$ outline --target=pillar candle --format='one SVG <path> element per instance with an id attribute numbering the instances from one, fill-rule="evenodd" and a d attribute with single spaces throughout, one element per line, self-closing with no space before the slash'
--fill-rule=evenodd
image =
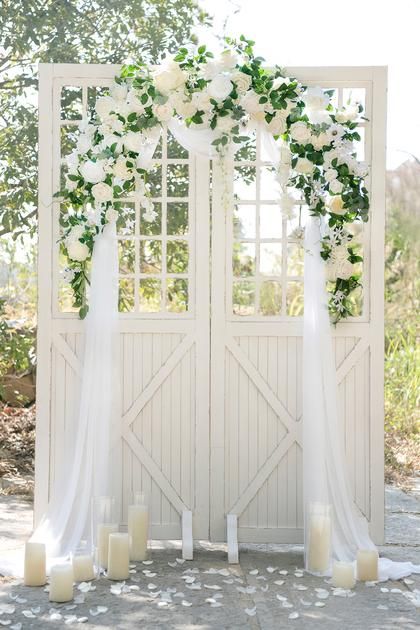
<path id="1" fill-rule="evenodd" d="M 95 575 L 93 563 L 93 558 L 91 554 L 87 553 L 83 554 L 82 553 L 73 555 L 72 560 L 73 569 L 74 577 L 74 581 L 79 582 L 90 581 L 94 579 Z"/>
<path id="2" fill-rule="evenodd" d="M 43 586 L 46 582 L 46 549 L 44 543 L 28 542 L 25 544 L 24 567 L 24 584 L 27 586 Z"/>
<path id="3" fill-rule="evenodd" d="M 353 563 L 341 561 L 337 561 L 333 563 L 332 572 L 332 583 L 334 587 L 340 587 L 346 589 L 350 589 L 354 587 L 355 583 L 354 570 Z"/>
<path id="4" fill-rule="evenodd" d="M 141 561 L 146 559 L 147 555 L 147 548 L 149 524 L 149 513 L 147 505 L 139 505 L 135 504 L 128 507 L 128 531 L 130 542 L 130 559 L 134 561 Z"/>
<path id="5" fill-rule="evenodd" d="M 73 599 L 73 568 L 71 563 L 64 563 L 62 564 L 51 566 L 50 577 L 49 601 L 61 603 L 69 601 Z"/>
<path id="6" fill-rule="evenodd" d="M 330 565 L 331 547 L 331 517 L 327 514 L 311 514 L 309 525 L 309 541 L 308 564 L 308 570 L 317 573 L 322 573 L 328 570 Z"/>
<path id="7" fill-rule="evenodd" d="M 357 555 L 357 576 L 360 581 L 378 581 L 378 554 L 377 550 L 358 550 Z"/>
<path id="8" fill-rule="evenodd" d="M 117 524 L 113 524 L 99 523 L 97 530 L 97 558 L 99 566 L 103 568 L 107 570 L 108 564 L 109 538 L 110 534 L 118 531 L 118 527 Z"/>
<path id="9" fill-rule="evenodd" d="M 124 580 L 129 578 L 129 537 L 127 533 L 120 533 L 118 532 L 109 534 L 109 541 L 108 564 L 107 577 L 112 580 Z"/>

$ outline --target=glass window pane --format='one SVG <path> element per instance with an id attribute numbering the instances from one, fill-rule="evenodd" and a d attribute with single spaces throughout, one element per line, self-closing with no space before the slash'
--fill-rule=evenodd
<path id="1" fill-rule="evenodd" d="M 275 173 L 275 168 L 271 166 L 265 166 L 261 168 L 260 191 L 260 200 L 274 200 L 278 198 L 280 193 L 279 185 L 276 180 Z"/>
<path id="2" fill-rule="evenodd" d="M 135 231 L 135 204 L 131 202 L 127 202 L 120 205 L 118 209 L 119 214 L 116 225 L 117 227 L 117 233 L 120 235 L 134 235 Z"/>
<path id="3" fill-rule="evenodd" d="M 61 91 L 61 120 L 73 120 L 82 118 L 82 88 L 78 86 L 64 86 Z"/>
<path id="4" fill-rule="evenodd" d="M 289 244 L 287 250 L 287 274 L 290 276 L 303 276 L 304 262 L 304 248 L 294 244 Z"/>
<path id="5" fill-rule="evenodd" d="M 248 204 L 236 204 L 234 208 L 233 221 L 233 226 L 234 236 L 236 239 L 247 238 L 255 238 L 256 234 L 256 206 Z"/>
<path id="6" fill-rule="evenodd" d="M 187 273 L 188 271 L 189 254 L 187 241 L 167 241 L 167 273 Z"/>
<path id="7" fill-rule="evenodd" d="M 255 276 L 255 244 L 247 243 L 235 243 L 233 247 L 232 266 L 234 276 Z"/>
<path id="8" fill-rule="evenodd" d="M 240 281 L 238 282 L 234 282 L 232 299 L 233 303 L 233 313 L 237 315 L 246 316 L 253 315 L 255 312 L 255 283 L 250 281 Z"/>
<path id="9" fill-rule="evenodd" d="M 282 234 L 282 214 L 279 205 L 275 204 L 271 205 L 260 205 L 260 238 L 281 238 Z"/>
<path id="10" fill-rule="evenodd" d="M 167 167 L 167 197 L 188 197 L 189 187 L 189 164 L 169 164 Z"/>
<path id="11" fill-rule="evenodd" d="M 140 312 L 146 313 L 157 312 L 161 311 L 161 281 L 157 279 L 140 279 L 139 296 L 139 306 Z"/>
<path id="12" fill-rule="evenodd" d="M 365 88 L 359 88 L 343 88 L 343 105 L 361 103 L 365 110 L 366 104 L 366 92 Z"/>
<path id="13" fill-rule="evenodd" d="M 130 312 L 134 310 L 135 299 L 134 298 L 134 279 L 128 278 L 120 278 L 119 283 L 119 312 Z"/>
<path id="14" fill-rule="evenodd" d="M 167 311 L 175 313 L 180 313 L 188 311 L 188 281 L 185 279 L 171 279 L 167 279 L 167 298 L 166 303 Z"/>
<path id="15" fill-rule="evenodd" d="M 289 282 L 287 285 L 286 308 L 288 316 L 294 317 L 303 315 L 303 282 L 299 282 Z"/>
<path id="16" fill-rule="evenodd" d="M 149 273 L 153 274 L 161 272 L 162 266 L 161 260 L 162 258 L 162 245 L 161 241 L 155 240 L 142 240 L 140 243 L 140 269 L 141 273 Z"/>
<path id="17" fill-rule="evenodd" d="M 88 89 L 88 109 L 90 110 L 94 110 L 95 104 L 98 97 L 101 96 L 105 95 L 109 92 L 109 88 L 107 87 L 95 86 L 89 86 Z"/>
<path id="18" fill-rule="evenodd" d="M 248 139 L 243 143 L 241 145 L 239 149 L 235 152 L 234 157 L 234 161 L 249 161 L 251 162 L 256 160 L 256 134 L 252 133 Z"/>
<path id="19" fill-rule="evenodd" d="M 162 193 L 162 168 L 160 164 L 155 164 L 153 168 L 148 172 L 147 179 L 148 184 L 149 183 L 150 187 L 151 197 L 160 197 Z"/>
<path id="20" fill-rule="evenodd" d="M 188 233 L 188 202 L 169 202 L 167 205 L 167 235 L 182 235 Z"/>
<path id="21" fill-rule="evenodd" d="M 281 312 L 282 301 L 281 303 L 282 292 L 280 283 L 275 281 L 263 281 L 260 287 L 260 301 L 259 308 L 260 314 L 267 316 L 272 316 L 279 315 Z"/>
<path id="22" fill-rule="evenodd" d="M 144 218 L 149 216 L 145 208 L 141 207 L 140 214 L 140 235 L 146 235 L 155 236 L 161 234 L 162 222 L 162 204 L 159 202 L 153 202 L 153 209 L 156 214 L 154 221 L 149 221 Z"/>
<path id="23" fill-rule="evenodd" d="M 167 134 L 167 157 L 176 159 L 177 158 L 184 159 L 188 158 L 188 151 L 177 142 L 172 133 L 168 131 Z"/>
<path id="24" fill-rule="evenodd" d="M 245 166 L 243 167 L 235 167 L 234 172 L 234 180 L 233 191 L 235 199 L 244 200 L 256 200 L 256 168 Z"/>
<path id="25" fill-rule="evenodd" d="M 119 274 L 133 274 L 135 271 L 135 244 L 134 240 L 130 239 L 125 239 L 121 240 L 118 240 L 119 260 Z"/>
<path id="26" fill-rule="evenodd" d="M 275 275 L 277 276 L 281 274 L 282 260 L 282 248 L 281 243 L 262 243 L 260 246 L 260 272 L 261 274 L 270 276 Z"/>

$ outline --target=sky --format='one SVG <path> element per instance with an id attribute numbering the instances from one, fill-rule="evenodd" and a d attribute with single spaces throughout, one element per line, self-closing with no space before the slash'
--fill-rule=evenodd
<path id="1" fill-rule="evenodd" d="M 289 2 L 282 0 L 200 0 L 200 4 L 214 17 L 213 32 L 219 35 L 225 34 L 235 37 L 243 34 L 256 42 L 255 51 L 271 64 L 276 63 L 281 66 L 359 66 L 388 65 L 387 168 L 395 168 L 412 154 L 420 158 L 420 0 L 351 0 L 347 2 L 332 0 L 296 0 Z M 216 38 L 206 29 L 198 30 L 199 40 L 218 48 Z"/>

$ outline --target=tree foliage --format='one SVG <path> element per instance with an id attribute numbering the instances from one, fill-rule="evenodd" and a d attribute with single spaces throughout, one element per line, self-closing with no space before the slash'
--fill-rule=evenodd
<path id="1" fill-rule="evenodd" d="M 14 238 L 36 229 L 37 197 L 37 67 L 39 62 L 72 63 L 121 63 L 141 57 L 149 61 L 157 60 L 163 50 L 175 51 L 181 43 L 194 39 L 192 33 L 195 25 L 208 23 L 209 17 L 193 0 L 71 0 L 2 0 L 0 17 L 0 156 L 0 235 L 13 234 Z"/>

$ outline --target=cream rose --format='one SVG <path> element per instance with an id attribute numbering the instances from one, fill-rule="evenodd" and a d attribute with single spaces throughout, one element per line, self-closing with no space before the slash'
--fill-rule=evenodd
<path id="1" fill-rule="evenodd" d="M 217 120 L 217 130 L 223 132 L 228 132 L 231 130 L 235 123 L 230 117 L 231 116 L 227 116 L 221 117 L 219 116 Z"/>
<path id="2" fill-rule="evenodd" d="M 320 151 L 326 144 L 327 146 L 330 142 L 328 135 L 324 132 L 322 132 L 318 135 L 312 135 L 310 141 L 313 145 L 315 150 Z"/>
<path id="3" fill-rule="evenodd" d="M 214 99 L 218 101 L 222 101 L 227 98 L 233 89 L 233 86 L 232 82 L 228 76 L 222 74 L 218 74 L 209 83 L 207 88 L 209 96 Z"/>
<path id="4" fill-rule="evenodd" d="M 241 99 L 240 104 L 245 110 L 248 114 L 252 114 L 251 115 L 264 110 L 264 104 L 259 103 L 260 96 L 253 91 L 248 91 Z"/>
<path id="5" fill-rule="evenodd" d="M 334 169 L 330 168 L 326 170 L 324 174 L 324 177 L 327 182 L 330 182 L 336 179 L 338 175 L 338 172 Z"/>
<path id="6" fill-rule="evenodd" d="M 330 181 L 329 188 L 330 192 L 334 194 L 341 194 L 344 188 L 342 183 L 336 179 L 332 179 L 334 180 Z"/>
<path id="7" fill-rule="evenodd" d="M 344 208 L 344 203 L 342 197 L 339 195 L 335 195 L 329 198 L 329 208 L 331 213 L 339 215 L 343 215 L 347 213 L 348 209 Z"/>
<path id="8" fill-rule="evenodd" d="M 189 118 L 193 116 L 196 112 L 197 110 L 195 104 L 191 101 L 180 101 L 178 104 L 176 112 L 184 118 Z"/>
<path id="9" fill-rule="evenodd" d="M 126 164 L 126 159 L 122 156 L 120 156 L 115 163 L 113 167 L 113 173 L 115 177 L 124 181 L 132 179 L 132 172 Z"/>
<path id="10" fill-rule="evenodd" d="M 284 116 L 282 112 L 276 112 L 275 116 L 268 124 L 268 130 L 274 135 L 281 135 L 286 132 L 287 128 L 286 116 Z"/>
<path id="11" fill-rule="evenodd" d="M 97 202 L 103 203 L 112 200 L 113 196 L 113 191 L 111 187 L 107 184 L 103 182 L 99 182 L 92 187 L 92 194 L 94 198 Z"/>
<path id="12" fill-rule="evenodd" d="M 236 84 L 237 89 L 239 93 L 245 93 L 250 88 L 252 81 L 251 76 L 243 72 L 238 70 L 239 71 L 234 72 L 231 77 L 232 81 Z"/>
<path id="13" fill-rule="evenodd" d="M 168 103 L 163 104 L 154 104 L 152 109 L 154 114 L 159 121 L 164 122 L 169 121 L 172 116 L 173 110 L 172 106 Z"/>
<path id="14" fill-rule="evenodd" d="M 126 150 L 138 153 L 144 148 L 144 138 L 142 134 L 138 132 L 129 131 L 122 139 L 124 146 Z"/>
<path id="15" fill-rule="evenodd" d="M 212 105 L 210 101 L 210 97 L 207 91 L 200 91 L 192 94 L 192 102 L 194 106 L 197 110 L 207 112 L 212 109 Z"/>
<path id="16" fill-rule="evenodd" d="M 326 277 L 328 281 L 335 282 L 339 278 L 344 280 L 348 280 L 352 276 L 354 272 L 353 266 L 351 262 L 347 260 L 338 263 L 334 263 L 328 262 L 325 267 L 326 273 Z"/>
<path id="17" fill-rule="evenodd" d="M 103 119 L 107 118 L 111 113 L 117 110 L 118 106 L 114 99 L 110 96 L 102 96 L 97 99 L 95 105 L 95 110 L 99 117 Z"/>
<path id="18" fill-rule="evenodd" d="M 108 208 L 105 214 L 106 219 L 109 223 L 113 223 L 117 221 L 118 217 L 119 216 L 117 211 L 113 208 Z"/>
<path id="19" fill-rule="evenodd" d="M 179 64 L 172 60 L 165 60 L 155 71 L 153 74 L 154 83 L 157 90 L 161 93 L 166 95 L 185 84 L 186 78 L 187 78 L 185 72 L 180 68 Z"/>
<path id="20" fill-rule="evenodd" d="M 297 162 L 294 168 L 295 171 L 302 174 L 306 174 L 308 175 L 312 173 L 314 169 L 314 165 L 311 161 L 306 158 L 298 158 Z"/>
<path id="21" fill-rule="evenodd" d="M 95 184 L 104 180 L 106 175 L 104 169 L 103 162 L 99 161 L 93 162 L 95 161 L 88 160 L 79 166 L 79 171 L 85 181 Z"/>
<path id="22" fill-rule="evenodd" d="M 68 257 L 72 260 L 76 261 L 81 262 L 85 261 L 88 256 L 90 252 L 88 247 L 85 243 L 81 243 L 79 240 L 75 240 L 68 243 L 67 248 Z"/>
<path id="23" fill-rule="evenodd" d="M 311 132 L 306 123 L 302 121 L 294 122 L 290 127 L 290 134 L 291 138 L 300 144 L 306 144 L 310 140 L 311 136 Z"/>

